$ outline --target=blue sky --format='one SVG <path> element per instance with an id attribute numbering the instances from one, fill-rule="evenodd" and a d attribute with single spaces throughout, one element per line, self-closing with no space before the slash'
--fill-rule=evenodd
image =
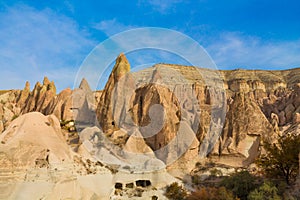
<path id="1" fill-rule="evenodd" d="M 0 89 L 23 88 L 26 80 L 30 81 L 33 86 L 36 81 L 41 81 L 45 75 L 55 82 L 59 90 L 68 87 L 73 87 L 74 79 L 80 65 L 92 49 L 98 44 L 114 34 L 134 28 L 145 27 L 162 27 L 182 32 L 200 43 L 213 59 L 219 69 L 247 68 L 252 69 L 283 69 L 300 67 L 300 2 L 296 0 L 279 1 L 263 0 L 236 0 L 228 1 L 206 0 L 191 1 L 177 0 L 169 0 L 95 1 L 76 1 L 60 0 L 38 1 L 0 1 L 0 64 L 1 68 L 0 79 Z"/>

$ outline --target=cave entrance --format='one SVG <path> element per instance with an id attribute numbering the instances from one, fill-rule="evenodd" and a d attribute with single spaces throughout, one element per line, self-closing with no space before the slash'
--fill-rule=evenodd
<path id="1" fill-rule="evenodd" d="M 116 183 L 115 184 L 115 189 L 121 189 L 122 191 L 123 187 L 123 184 L 118 182 Z"/>
<path id="2" fill-rule="evenodd" d="M 151 186 L 151 181 L 149 180 L 137 180 L 136 182 L 136 186 L 145 187 Z"/>

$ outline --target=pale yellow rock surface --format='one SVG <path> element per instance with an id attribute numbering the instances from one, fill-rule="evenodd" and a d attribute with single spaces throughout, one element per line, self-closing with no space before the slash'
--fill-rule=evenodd
<path id="1" fill-rule="evenodd" d="M 0 151 L 6 155 L 6 161 L 4 162 L 9 162 L 11 165 L 23 167 L 34 167 L 36 159 L 44 155 L 44 151 L 49 153 L 49 164 L 57 164 L 65 162 L 70 162 L 72 159 L 68 146 L 65 141 L 64 137 L 61 132 L 60 125 L 58 119 L 54 116 L 44 116 L 43 114 L 36 112 L 31 113 L 25 114 L 13 121 L 7 128 L 0 136 L 1 145 L 0 146 Z"/>
<path id="2" fill-rule="evenodd" d="M 146 143 L 143 137 L 139 131 L 137 130 L 130 135 L 130 136 L 126 142 L 125 147 L 124 145 L 124 150 L 129 152 L 132 153 L 150 154 L 151 152 L 154 155 L 152 150 Z"/>

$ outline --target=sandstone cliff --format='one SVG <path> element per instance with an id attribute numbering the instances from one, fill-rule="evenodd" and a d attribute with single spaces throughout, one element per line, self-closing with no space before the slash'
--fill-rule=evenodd
<path id="1" fill-rule="evenodd" d="M 170 144 L 177 138 L 180 127 L 180 122 L 184 122 L 189 126 L 196 137 L 194 142 L 185 143 L 180 140 L 176 147 L 184 146 L 185 153 L 182 158 L 195 156 L 195 151 L 200 157 L 215 156 L 239 158 L 237 162 L 239 166 L 249 165 L 261 151 L 261 141 L 266 139 L 271 140 L 275 139 L 281 132 L 282 127 L 299 121 L 299 91 L 300 73 L 298 69 L 279 71 L 245 70 L 219 71 L 185 66 L 162 64 L 158 64 L 150 68 L 135 72 L 130 72 L 129 63 L 122 53 L 118 58 L 103 92 L 97 110 L 97 116 L 102 129 L 109 137 L 120 128 L 128 130 L 137 126 L 147 145 L 155 152 L 156 156 L 166 163 L 173 157 L 179 158 L 183 154 L 171 155 Z M 197 149 L 192 153 L 187 149 Z M 226 159 L 218 161 L 227 163 Z M 199 144 L 194 147 L 195 142 Z"/>
<path id="2" fill-rule="evenodd" d="M 167 163 L 171 163 L 179 157 L 198 157 L 203 158 L 207 156 L 220 157 L 234 156 L 239 158 L 240 165 L 248 165 L 260 151 L 261 139 L 274 139 L 279 134 L 284 134 L 284 130 L 296 123 L 300 122 L 300 69 L 295 69 L 279 71 L 245 70 L 240 69 L 225 71 L 219 71 L 180 65 L 158 64 L 138 72 L 131 72 L 129 62 L 122 53 L 118 58 L 106 85 L 102 92 L 92 92 L 85 79 L 76 90 L 66 89 L 57 94 L 54 83 L 45 78 L 43 84 L 37 83 L 31 92 L 30 85 L 27 81 L 23 90 L 9 91 L 0 95 L 0 132 L 8 127 L 11 121 L 17 117 L 28 112 L 37 111 L 46 115 L 53 114 L 60 120 L 64 121 L 75 120 L 80 130 L 88 126 L 99 125 L 102 130 L 115 145 L 136 151 L 146 151 L 149 147 L 159 159 Z M 196 136 L 192 140 L 175 142 L 180 136 L 180 127 L 182 123 L 189 127 L 187 132 L 191 132 Z M 130 136 L 137 131 L 142 135 L 144 142 Z M 131 148 L 127 145 L 140 142 L 143 148 Z M 175 144 L 182 149 L 174 154 L 174 149 L 171 144 Z M 181 152 L 188 152 L 186 155 Z"/>

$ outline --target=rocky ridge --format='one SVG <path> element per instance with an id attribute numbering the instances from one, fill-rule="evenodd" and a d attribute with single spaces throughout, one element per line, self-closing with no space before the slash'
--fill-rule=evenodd
<path id="1" fill-rule="evenodd" d="M 7 127 L 12 120 L 23 114 L 31 112 L 40 112 L 46 115 L 55 115 L 59 120 L 67 122 L 68 121 L 73 121 L 77 120 L 78 122 L 94 124 L 96 123 L 96 118 L 94 112 L 97 98 L 96 100 L 95 95 L 99 96 L 99 92 L 93 92 L 84 78 L 79 87 L 73 90 L 69 88 L 64 89 L 58 94 L 56 94 L 56 87 L 53 81 L 49 82 L 49 78 L 45 77 L 42 84 L 38 81 L 31 92 L 30 87 L 30 83 L 27 81 L 23 90 L 15 90 L 7 91 L 0 96 L 0 128 L 1 132 Z"/>

